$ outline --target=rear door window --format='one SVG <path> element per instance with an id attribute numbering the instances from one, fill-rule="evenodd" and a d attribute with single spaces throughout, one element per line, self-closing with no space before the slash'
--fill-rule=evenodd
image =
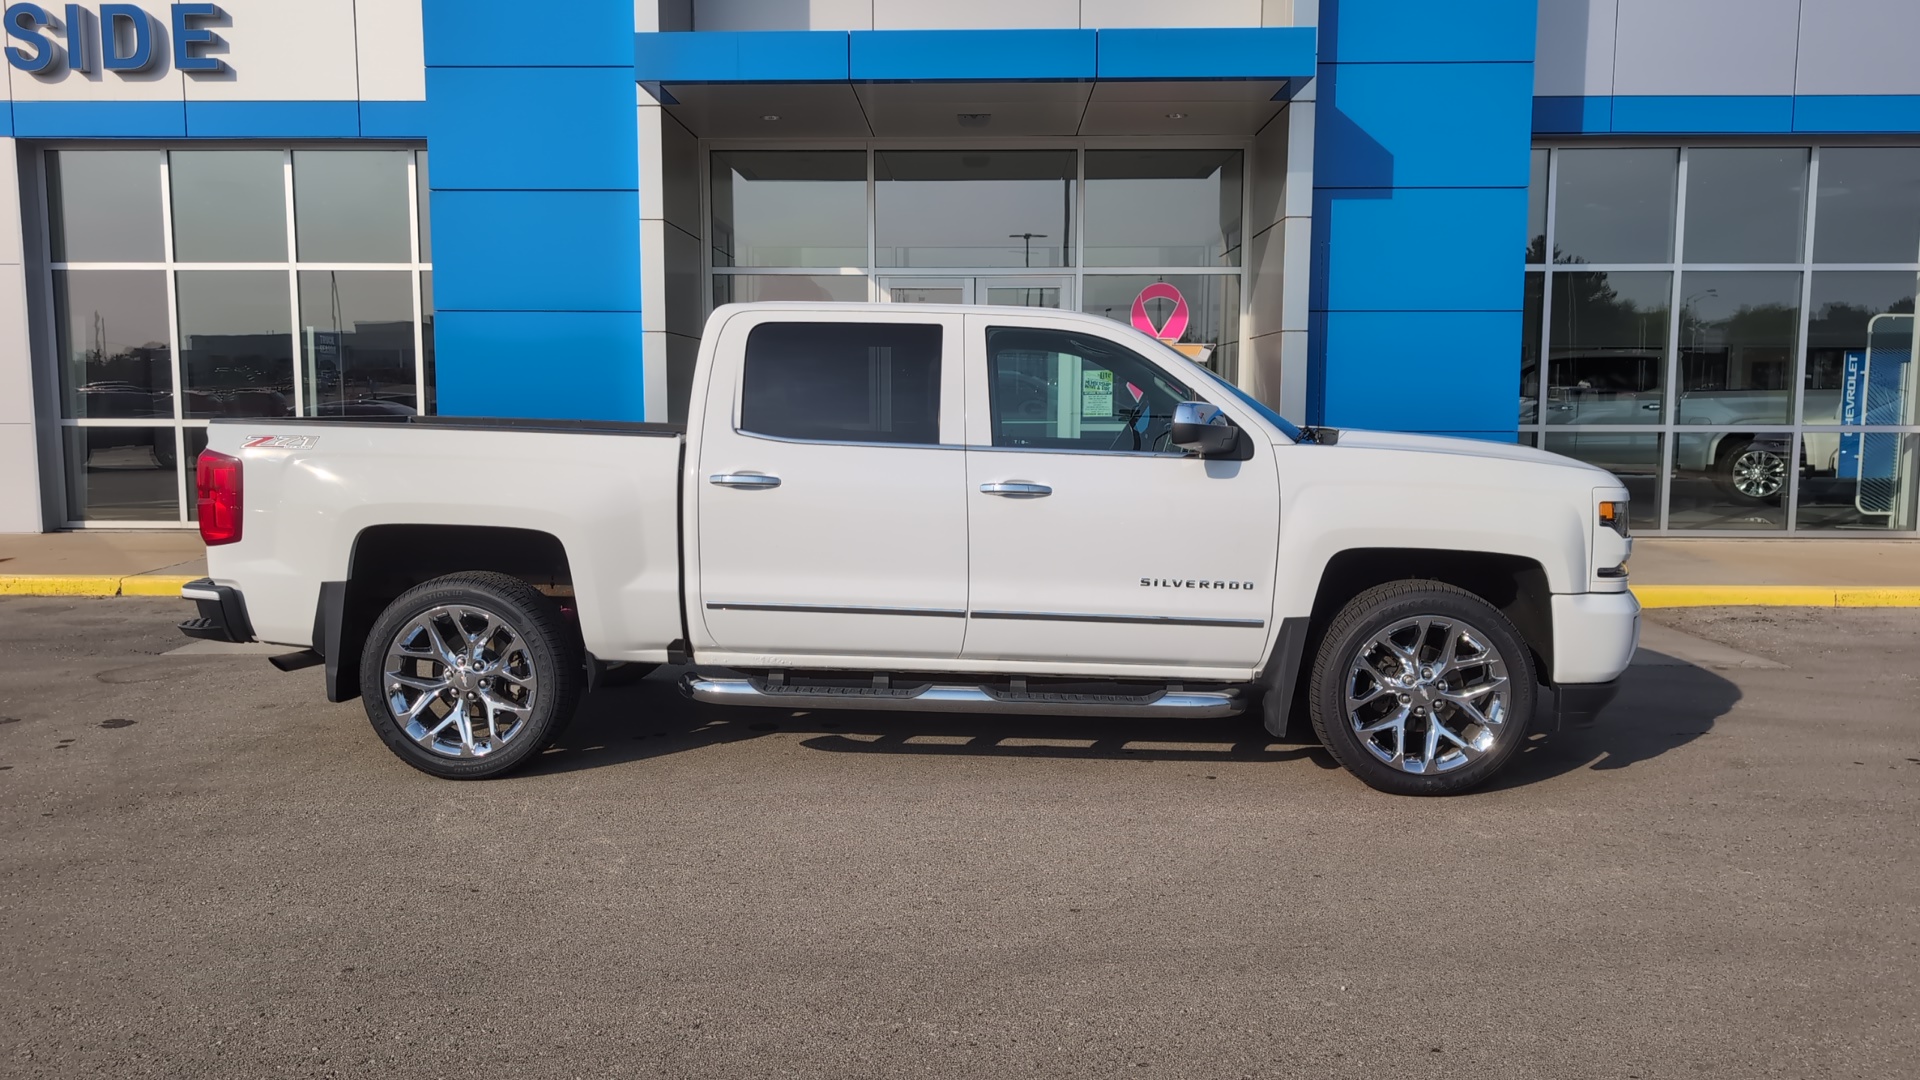
<path id="1" fill-rule="evenodd" d="M 808 441 L 938 445 L 942 327 L 928 324 L 809 322 L 767 322 L 752 328 L 747 339 L 740 404 L 741 432 Z"/>

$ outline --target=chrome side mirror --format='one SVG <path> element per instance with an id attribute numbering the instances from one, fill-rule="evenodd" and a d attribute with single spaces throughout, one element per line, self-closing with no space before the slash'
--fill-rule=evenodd
<path id="1" fill-rule="evenodd" d="M 1227 453 L 1235 447 L 1240 431 L 1217 405 L 1190 401 L 1177 404 L 1173 416 L 1170 439 L 1172 444 L 1184 450 L 1204 456 L 1212 456 Z"/>

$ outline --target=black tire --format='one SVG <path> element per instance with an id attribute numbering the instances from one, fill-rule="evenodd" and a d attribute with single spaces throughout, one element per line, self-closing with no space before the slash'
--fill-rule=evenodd
<path id="1" fill-rule="evenodd" d="M 1788 463 L 1785 456 L 1770 448 L 1753 446 L 1753 440 L 1730 440 L 1721 447 L 1714 464 L 1714 484 L 1721 492 L 1737 502 L 1753 505 L 1779 505 L 1787 486 Z"/>
<path id="2" fill-rule="evenodd" d="M 1392 794 L 1432 796 L 1460 793 L 1482 784 L 1499 771 L 1525 741 L 1535 702 L 1536 678 L 1531 652 L 1507 618 L 1475 594 L 1437 581 L 1408 579 L 1368 589 L 1344 606 L 1331 621 L 1313 661 L 1309 693 L 1310 714 L 1316 735 L 1337 761 L 1369 786 Z M 1431 661 L 1420 659 L 1428 648 L 1436 660 L 1450 639 L 1445 636 L 1457 621 L 1473 630 L 1501 667 L 1487 661 L 1458 663 L 1462 645 L 1455 643 L 1456 671 L 1439 679 L 1438 687 L 1459 689 L 1477 671 L 1483 680 L 1504 669 L 1505 690 L 1496 724 L 1480 726 L 1426 683 L 1401 689 L 1383 679 L 1375 686 L 1365 685 L 1371 676 L 1356 668 L 1362 650 L 1372 647 L 1378 636 L 1396 625 L 1430 616 L 1438 629 L 1411 628 L 1410 647 L 1416 658 L 1407 676 L 1418 679 Z M 1442 742 L 1442 752 L 1418 764 L 1440 770 L 1416 774 L 1381 759 L 1391 732 L 1363 735 L 1349 719 L 1347 695 L 1357 685 L 1366 691 L 1386 691 L 1384 710 L 1431 707 L 1434 717 L 1447 717 L 1446 731 L 1458 726 L 1474 742 L 1490 735 L 1490 744 L 1473 752 Z M 1413 742 L 1416 727 L 1423 741 L 1431 720 L 1417 716 L 1402 721 L 1401 750 Z M 1496 693 L 1473 704 L 1487 709 Z M 1370 720 L 1385 714 L 1377 711 L 1361 717 Z"/>
<path id="3" fill-rule="evenodd" d="M 584 682 L 584 659 L 576 636 L 555 603 L 520 579 L 493 572 L 459 572 L 414 587 L 387 607 L 370 631 L 361 661 L 361 691 L 372 728 L 403 762 L 441 779 L 486 779 L 507 773 L 548 747 L 570 721 Z M 426 693 L 415 691 L 411 699 L 398 683 L 389 683 L 387 660 L 403 631 L 416 630 L 416 640 L 426 640 L 429 651 L 437 648 L 434 638 L 419 639 L 420 619 L 439 608 L 472 608 L 495 617 L 505 628 L 491 649 L 484 640 L 469 646 L 474 657 L 483 661 L 490 650 L 495 658 L 488 663 L 510 665 L 509 680 L 482 679 L 482 669 L 457 668 L 408 649 L 429 673 L 418 676 L 424 683 L 442 681 L 435 668 L 465 688 L 464 695 L 490 716 L 501 714 L 484 703 L 493 700 L 524 706 L 524 718 L 511 720 L 504 735 L 466 741 L 488 747 L 482 756 L 453 756 L 409 735 L 389 694 L 399 695 L 399 705 L 417 704 Z M 437 699 L 423 707 L 425 718 L 444 720 L 463 691 L 455 685 L 431 695 Z M 531 691 L 519 684 L 530 675 L 535 683 Z"/>

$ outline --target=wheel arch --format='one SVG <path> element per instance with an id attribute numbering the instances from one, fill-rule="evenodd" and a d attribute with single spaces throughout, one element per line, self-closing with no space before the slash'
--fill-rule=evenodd
<path id="1" fill-rule="evenodd" d="M 515 577 L 552 596 L 572 597 L 573 572 L 564 544 L 555 534 L 533 529 L 470 525 L 383 524 L 367 527 L 352 539 L 346 580 L 322 583 L 315 617 L 313 646 L 325 659 L 327 700 L 339 703 L 359 696 L 359 657 L 369 629 L 391 602 L 412 587 L 445 575 L 467 571 L 492 571 Z"/>

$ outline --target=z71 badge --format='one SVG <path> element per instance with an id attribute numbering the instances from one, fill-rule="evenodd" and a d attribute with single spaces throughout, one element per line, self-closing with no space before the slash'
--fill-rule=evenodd
<path id="1" fill-rule="evenodd" d="M 275 436 L 257 435 L 248 437 L 242 445 L 242 449 L 270 449 L 301 450 L 310 449 L 318 445 L 319 436 Z"/>

